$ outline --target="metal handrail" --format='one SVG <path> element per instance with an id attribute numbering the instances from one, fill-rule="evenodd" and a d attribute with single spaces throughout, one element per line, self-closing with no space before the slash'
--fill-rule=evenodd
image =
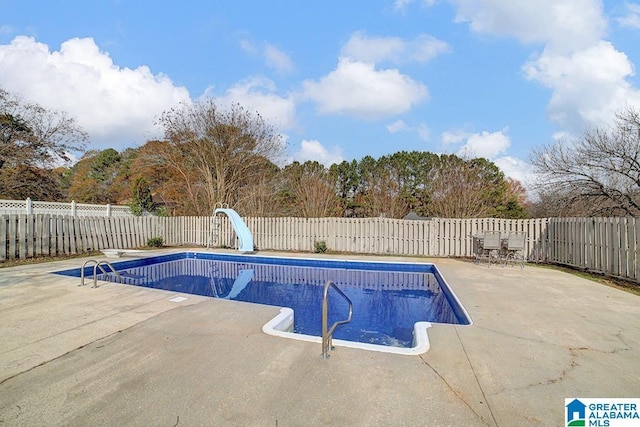
<path id="1" fill-rule="evenodd" d="M 119 280 L 121 284 L 123 282 L 121 276 L 113 266 L 112 264 L 107 261 L 102 260 L 96 263 L 94 267 L 93 277 L 94 281 L 92 288 L 97 288 L 97 269 L 99 268 L 102 272 L 102 273 L 106 275 L 110 274 L 102 267 L 102 264 L 106 264 L 116 276 Z"/>
<path id="2" fill-rule="evenodd" d="M 332 345 L 332 336 L 337 326 L 351 321 L 353 309 L 353 305 L 350 299 L 335 285 L 333 281 L 329 280 L 325 284 L 324 288 L 322 306 L 322 358 L 327 360 L 330 356 L 327 352 L 334 349 Z M 328 330 L 328 292 L 330 287 L 333 287 L 342 297 L 346 299 L 349 305 L 349 314 L 347 319 L 340 321 L 336 321 Z"/>
<path id="3" fill-rule="evenodd" d="M 84 270 L 87 264 L 92 263 L 98 264 L 98 261 L 91 259 L 92 260 L 87 260 L 83 265 L 81 269 L 81 281 L 79 285 L 77 286 L 84 286 Z"/>

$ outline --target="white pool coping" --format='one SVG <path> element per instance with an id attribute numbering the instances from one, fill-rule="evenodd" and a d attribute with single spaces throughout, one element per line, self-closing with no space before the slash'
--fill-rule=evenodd
<path id="1" fill-rule="evenodd" d="M 414 341 L 412 347 L 399 347 L 356 342 L 337 339 L 332 340 L 332 345 L 337 346 L 381 352 L 405 355 L 416 355 L 425 353 L 429 350 L 430 344 L 427 333 L 427 329 L 433 325 L 429 322 L 416 322 L 414 325 Z M 265 324 L 262 329 L 263 332 L 269 335 L 285 338 L 322 344 L 322 337 L 301 334 L 292 332 L 294 323 L 294 312 L 291 308 L 283 307 L 278 315 Z"/>
<path id="2" fill-rule="evenodd" d="M 427 332 L 428 328 L 432 327 L 432 322 L 423 321 L 414 323 L 413 342 L 413 347 L 404 347 L 366 343 L 336 339 L 331 340 L 334 346 L 351 348 L 403 355 L 417 355 L 425 353 L 430 349 L 430 343 Z M 262 331 L 267 334 L 278 337 L 322 344 L 322 337 L 303 334 L 293 332 L 294 322 L 294 311 L 287 307 L 281 307 L 280 313 L 262 327 Z M 434 263 L 425 263 L 432 265 L 448 290 L 450 295 L 462 311 L 469 324 L 460 326 L 471 326 L 473 322 L 466 309 L 440 272 Z M 423 264 L 407 261 L 387 261 L 351 259 L 337 259 L 325 258 L 324 261 L 338 261 L 350 263 L 416 264 Z M 282 255 L 239 254 L 234 253 L 221 255 L 241 255 L 250 258 L 273 258 L 317 261 L 319 258 L 303 257 L 294 257 Z M 179 250 L 174 253 L 186 252 L 208 254 L 213 252 L 198 250 Z M 112 251 L 124 251 L 132 253 L 143 252 L 138 250 L 130 250 L 112 249 Z M 447 323 L 446 325 L 455 326 Z"/>

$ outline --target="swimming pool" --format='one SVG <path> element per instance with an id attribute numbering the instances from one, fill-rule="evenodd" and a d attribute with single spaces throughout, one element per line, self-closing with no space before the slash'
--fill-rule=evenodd
<path id="1" fill-rule="evenodd" d="M 434 264 L 289 258 L 280 258 L 257 255 L 237 255 L 191 252 L 179 252 L 174 254 L 126 260 L 112 263 L 127 284 L 171 291 L 282 307 L 281 314 L 262 327 L 266 333 L 289 338 L 317 341 L 321 336 L 321 307 L 324 285 L 330 279 L 353 301 L 353 316 L 351 322 L 338 327 L 334 334 L 334 344 L 390 352 L 412 354 L 426 351 L 429 346 L 426 330 L 433 323 L 464 325 L 472 324 L 470 318 Z M 348 303 L 331 289 L 329 293 L 329 324 L 347 317 Z M 76 277 L 81 277 L 81 267 L 53 273 Z M 85 277 L 93 277 L 93 265 L 85 267 Z M 99 275 L 99 280 L 115 280 L 114 276 Z"/>

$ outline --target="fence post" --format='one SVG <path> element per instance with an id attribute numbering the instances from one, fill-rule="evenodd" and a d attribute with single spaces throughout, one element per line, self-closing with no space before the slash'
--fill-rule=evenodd
<path id="1" fill-rule="evenodd" d="M 107 204 L 106 206 L 107 210 L 106 216 L 109 217 L 111 217 L 111 204 Z"/>
<path id="2" fill-rule="evenodd" d="M 77 208 L 75 200 L 72 200 L 71 205 L 71 216 L 76 217 L 77 215 Z"/>
<path id="3" fill-rule="evenodd" d="M 33 214 L 33 207 L 32 200 L 29 198 L 27 198 L 26 201 L 26 214 L 30 215 Z"/>

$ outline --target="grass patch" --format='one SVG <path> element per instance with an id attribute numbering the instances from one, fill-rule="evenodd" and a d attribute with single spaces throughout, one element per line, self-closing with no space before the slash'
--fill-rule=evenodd
<path id="1" fill-rule="evenodd" d="M 8 260 L 6 261 L 0 261 L 0 269 L 8 267 L 31 265 L 44 263 L 57 261 L 61 261 L 79 258 L 96 257 L 104 257 L 104 254 L 100 251 L 90 251 L 72 255 L 46 256 L 40 256 L 32 258 Z M 156 247 L 144 246 L 136 249 L 141 250 L 150 250 L 159 249 Z M 172 246 L 161 246 L 165 249 Z"/>
<path id="2" fill-rule="evenodd" d="M 626 291 L 635 295 L 640 296 L 640 284 L 636 282 L 626 279 L 608 276 L 599 273 L 591 272 L 557 264 L 535 264 L 539 267 L 544 268 L 548 268 L 561 271 L 582 278 L 589 280 L 614 288 Z"/>
<path id="3" fill-rule="evenodd" d="M 19 266 L 38 264 L 49 262 L 66 260 L 78 258 L 83 258 L 91 256 L 100 256 L 103 254 L 99 251 L 93 251 L 72 255 L 48 256 L 40 256 L 32 258 L 22 259 L 17 259 L 4 261 L 0 261 L 0 268 Z"/>

